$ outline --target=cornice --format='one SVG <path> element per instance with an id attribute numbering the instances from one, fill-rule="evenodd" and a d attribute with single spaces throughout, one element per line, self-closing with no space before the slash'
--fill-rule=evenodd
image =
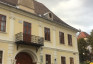
<path id="1" fill-rule="evenodd" d="M 50 49 L 62 52 L 66 52 L 79 54 L 79 52 L 77 51 L 72 50 L 62 49 L 50 47 L 47 47 L 43 46 L 45 47 L 41 47 L 45 49 Z"/>

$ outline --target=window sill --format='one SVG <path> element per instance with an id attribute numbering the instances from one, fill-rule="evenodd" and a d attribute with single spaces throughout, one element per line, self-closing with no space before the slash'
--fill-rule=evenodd
<path id="1" fill-rule="evenodd" d="M 59 45 L 64 45 L 65 47 L 66 44 L 59 43 L 61 44 Z"/>
<path id="2" fill-rule="evenodd" d="M 51 43 L 51 41 L 45 40 L 43 41 Z"/>
<path id="3" fill-rule="evenodd" d="M 73 47 L 73 45 L 68 45 L 69 47 Z"/>
<path id="4" fill-rule="evenodd" d="M 0 31 L 0 33 L 7 34 L 7 32 Z"/>

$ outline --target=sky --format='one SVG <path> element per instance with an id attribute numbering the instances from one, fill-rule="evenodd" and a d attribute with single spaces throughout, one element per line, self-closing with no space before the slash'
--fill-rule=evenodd
<path id="1" fill-rule="evenodd" d="M 93 0 L 36 0 L 42 3 L 47 7 L 55 14 L 61 19 L 65 22 L 73 27 L 77 28 L 75 29 L 80 29 L 80 30 L 85 32 L 90 33 L 93 28 Z"/>

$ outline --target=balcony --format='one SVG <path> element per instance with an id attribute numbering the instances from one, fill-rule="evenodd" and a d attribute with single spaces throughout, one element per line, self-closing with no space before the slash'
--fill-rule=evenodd
<path id="1" fill-rule="evenodd" d="M 19 34 L 18 32 L 15 36 L 15 40 L 16 42 L 15 43 L 17 44 L 28 45 L 40 47 L 40 46 L 44 46 L 44 38 L 42 37 L 37 36 L 33 35 L 25 34 L 21 32 Z"/>

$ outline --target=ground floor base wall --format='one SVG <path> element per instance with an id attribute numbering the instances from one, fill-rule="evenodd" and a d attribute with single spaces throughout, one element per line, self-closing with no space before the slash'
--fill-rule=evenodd
<path id="1" fill-rule="evenodd" d="M 46 64 L 46 54 L 52 55 L 51 56 L 51 64 L 61 64 L 61 58 L 63 55 L 66 59 L 66 64 L 70 64 L 70 57 L 73 57 L 74 59 L 74 64 L 79 64 L 79 59 L 78 52 L 71 51 L 67 51 L 54 49 L 43 47 L 38 48 L 38 49 L 34 46 L 21 45 L 17 46 L 16 44 L 12 43 L 8 44 L 10 43 L 6 43 L 2 42 L 1 44 L 0 42 L 0 51 L 4 51 L 3 52 L 2 64 L 16 64 L 16 59 L 15 58 L 18 53 L 23 52 L 27 52 L 32 58 L 34 63 L 37 64 Z"/>

